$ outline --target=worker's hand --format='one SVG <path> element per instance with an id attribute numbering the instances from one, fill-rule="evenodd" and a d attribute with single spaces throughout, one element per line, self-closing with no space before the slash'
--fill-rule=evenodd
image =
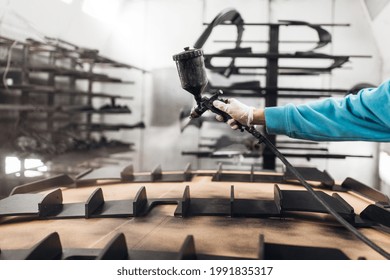
<path id="1" fill-rule="evenodd" d="M 249 126 L 253 125 L 254 115 L 255 108 L 246 105 L 234 98 L 227 99 L 227 103 L 217 100 L 213 102 L 214 107 L 229 114 L 232 118 L 227 121 L 233 130 L 238 128 L 238 123 L 243 124 L 241 125 Z M 218 121 L 223 121 L 223 116 L 217 115 L 216 117 Z"/>

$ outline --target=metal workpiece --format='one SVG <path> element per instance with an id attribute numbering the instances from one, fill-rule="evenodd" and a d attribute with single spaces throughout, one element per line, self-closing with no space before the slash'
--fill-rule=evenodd
<path id="1" fill-rule="evenodd" d="M 18 186 L 14 187 L 11 192 L 10 195 L 14 195 L 18 194 L 29 193 L 38 192 L 47 189 L 56 188 L 54 187 L 62 186 L 73 185 L 75 180 L 66 174 L 61 174 L 52 177 L 28 183 Z"/>
<path id="2" fill-rule="evenodd" d="M 352 178 L 348 177 L 343 181 L 341 185 L 333 189 L 336 190 L 340 190 L 351 191 L 363 196 L 374 201 L 375 201 L 375 203 L 379 205 L 387 208 L 390 207 L 390 201 L 389 197 L 378 190 L 370 187 Z"/>
<path id="3" fill-rule="evenodd" d="M 179 217 L 204 216 L 247 217 L 275 217 L 288 216 L 290 212 L 299 211 L 319 213 L 327 213 L 325 208 L 304 191 L 298 191 L 280 190 L 279 186 L 275 183 L 273 200 L 259 199 L 243 199 L 235 197 L 234 184 L 230 189 L 230 198 L 191 198 L 189 185 L 185 187 L 182 197 L 149 199 L 144 186 L 140 188 L 133 199 L 117 200 L 105 200 L 102 188 L 97 188 L 91 193 L 85 203 L 80 202 L 72 203 L 63 203 L 61 188 L 46 195 L 38 194 L 23 194 L 11 196 L 0 201 L 0 216 L 28 216 L 32 219 L 36 219 L 105 218 L 144 217 L 155 207 L 161 205 L 177 205 L 174 215 Z M 353 223 L 355 214 L 352 207 L 346 202 L 319 191 L 315 193 L 324 200 L 338 212 Z M 276 176 L 271 176 L 266 182 L 272 182 Z"/>
<path id="4" fill-rule="evenodd" d="M 300 183 L 296 181 L 296 177 L 288 169 L 282 174 L 262 174 L 259 172 L 255 172 L 255 168 L 254 165 L 251 165 L 250 171 L 251 172 L 247 173 L 236 171 L 227 170 L 224 172 L 222 163 L 221 165 L 220 163 L 217 170 L 214 174 L 212 179 L 213 181 L 230 182 L 261 182 L 278 183 L 280 184 L 285 183 L 294 184 L 295 181 L 298 185 Z M 329 174 L 326 170 L 321 171 L 316 168 L 304 167 L 295 167 L 302 175 L 306 181 L 310 181 L 314 184 L 327 189 L 332 189 L 335 184 L 334 180 Z"/>
<path id="5" fill-rule="evenodd" d="M 191 170 L 191 165 L 189 162 L 182 171 L 166 172 L 162 170 L 161 165 L 157 165 L 149 172 L 134 172 L 133 165 L 121 166 L 112 166 L 104 167 L 93 170 L 89 170 L 89 172 L 82 175 L 77 178 L 76 183 L 77 186 L 84 186 L 93 185 L 97 184 L 99 180 L 104 179 L 111 182 L 114 181 L 118 183 L 123 182 L 134 182 L 138 183 L 151 182 L 179 182 L 190 181 L 194 175 Z"/>
<path id="6" fill-rule="evenodd" d="M 385 207 L 383 206 L 371 204 L 372 205 L 368 205 L 360 214 L 360 217 L 376 223 L 390 228 L 390 206 Z"/>
<path id="7" fill-rule="evenodd" d="M 6 250 L 0 251 L 0 260 L 102 260 L 230 260 L 241 260 L 245 259 L 250 260 L 250 258 L 242 258 L 226 255 L 219 255 L 203 254 L 196 251 L 195 240 L 193 235 L 188 235 L 184 240 L 176 252 L 161 251 L 155 250 L 136 250 L 128 248 L 125 235 L 121 232 L 112 237 L 102 249 L 72 248 L 64 248 L 61 242 L 60 236 L 57 232 L 53 232 L 45 237 L 31 248 L 22 250 Z M 345 260 L 350 259 L 340 250 L 335 248 L 306 246 L 301 246 L 269 243 L 265 242 L 264 235 L 260 235 L 260 241 L 257 245 L 258 257 L 251 259 L 278 260 Z"/>
<path id="8" fill-rule="evenodd" d="M 321 48 L 327 45 L 332 42 L 332 37 L 330 33 L 322 27 L 347 27 L 351 24 L 340 24 L 318 23 L 314 24 L 307 22 L 303 21 L 283 20 L 279 20 L 278 22 L 272 23 L 253 23 L 243 22 L 241 26 L 249 26 L 268 27 L 274 26 L 285 27 L 304 26 L 313 29 L 317 34 L 319 40 L 280 40 L 280 43 L 297 44 L 307 43 L 312 44 L 314 43 L 316 45 L 311 49 L 307 52 Z M 258 40 L 242 40 L 241 43 L 269 43 L 269 41 L 265 40 L 262 41 Z M 215 42 L 223 43 L 230 42 L 234 42 L 231 40 L 217 40 Z M 224 22 L 226 23 L 221 23 L 221 25 L 232 25 L 232 23 L 228 23 Z M 212 25 L 209 23 L 204 23 L 204 25 Z"/>
<path id="9" fill-rule="evenodd" d="M 62 210 L 62 193 L 60 188 L 45 194 L 38 193 L 36 194 L 16 194 L 12 195 L 0 200 L 0 216 L 18 216 L 22 215 L 27 216 L 46 217 L 50 215 L 56 214 Z"/>
<path id="10" fill-rule="evenodd" d="M 125 260 L 129 258 L 126 242 L 125 237 L 123 233 L 118 233 L 117 235 L 112 238 L 108 244 L 104 247 L 96 258 L 98 260 Z"/>
<path id="11" fill-rule="evenodd" d="M 35 244 L 34 246 L 29 249 L 19 250 L 0 250 L 0 260 L 57 260 L 61 259 L 62 255 L 62 247 L 59 236 L 58 232 L 53 232 L 45 237 L 40 241 Z"/>
<path id="12" fill-rule="evenodd" d="M 349 258 L 356 259 L 361 256 L 370 259 L 377 259 L 381 256 L 363 244 L 351 238 L 347 230 L 339 226 L 323 206 L 307 192 L 302 189 L 302 185 L 293 178 L 285 181 L 284 174 L 254 171 L 252 172 L 242 171 L 241 177 L 237 171 L 221 170 L 192 170 L 192 180 L 184 182 L 169 182 L 153 181 L 142 183 L 133 182 L 111 181 L 110 185 L 104 183 L 104 178 L 93 186 L 63 187 L 51 193 L 51 199 L 45 199 L 47 205 L 51 205 L 50 201 L 62 198 L 62 203 L 53 204 L 55 210 L 41 216 L 38 204 L 42 202 L 47 194 L 17 194 L 0 201 L 0 210 L 4 203 L 16 207 L 6 215 L 0 217 L 0 240 L 1 246 L 0 259 L 25 259 L 28 253 L 24 248 L 35 247 L 36 242 L 56 231 L 62 239 L 60 243 L 53 234 L 48 240 L 53 251 L 62 253 L 47 254 L 47 258 L 68 259 L 177 259 L 185 258 L 200 259 L 256 259 L 261 255 L 263 259 L 314 259 L 321 257 L 332 259 L 339 259 L 338 254 L 315 256 L 315 252 L 321 253 L 322 248 L 334 248 Z M 356 228 L 365 228 L 364 232 L 370 239 L 375 240 L 384 248 L 390 248 L 390 243 L 384 237 L 389 228 L 384 222 L 372 220 L 369 216 L 358 215 L 361 209 L 369 205 L 366 199 L 344 191 L 333 191 L 330 187 L 322 185 L 320 180 L 329 181 L 322 172 L 306 170 L 307 178 L 319 175 L 318 181 L 311 181 L 317 195 L 327 202 L 335 211 Z M 270 247 L 258 247 L 257 239 L 251 237 L 259 234 L 259 227 L 265 238 L 272 236 Z M 6 199 L 19 199 L 18 205 L 30 206 L 35 211 L 31 214 L 19 213 L 16 205 Z M 222 181 L 230 173 L 236 177 L 236 182 Z M 30 238 L 26 240 L 24 231 L 17 231 L 20 227 L 29 229 Z M 311 235 L 310 242 L 305 239 L 306 232 Z M 23 250 L 17 249 L 23 239 Z M 215 181 L 212 177 L 219 177 L 220 181 Z M 41 250 L 47 245 L 40 245 Z M 292 238 L 285 239 L 286 234 Z"/>
<path id="13" fill-rule="evenodd" d="M 194 45 L 195 48 L 202 48 L 205 43 L 211 34 L 213 29 L 214 28 L 219 25 L 222 25 L 226 23 L 229 23 L 236 26 L 237 30 L 237 34 L 235 44 L 237 49 L 240 45 L 242 40 L 242 36 L 244 31 L 244 21 L 238 11 L 234 9 L 229 8 L 220 12 L 213 20 L 203 32 Z"/>
<path id="14" fill-rule="evenodd" d="M 330 33 L 320 25 L 316 24 L 312 24 L 304 21 L 281 20 L 279 20 L 279 23 L 285 24 L 288 26 L 306 26 L 313 29 L 317 32 L 318 37 L 318 41 L 315 47 L 309 51 L 313 51 L 315 50 L 323 47 L 327 45 L 332 42 L 332 37 Z"/>

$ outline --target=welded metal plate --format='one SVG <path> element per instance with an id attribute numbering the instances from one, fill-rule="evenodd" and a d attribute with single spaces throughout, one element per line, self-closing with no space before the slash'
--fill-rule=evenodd
<path id="1" fill-rule="evenodd" d="M 15 194 L 17 195 L 10 196 L 1 200 L 0 201 L 0 216 L 21 215 L 34 215 L 38 216 L 39 213 L 38 204 L 42 199 L 45 196 L 41 194 Z"/>
<path id="2" fill-rule="evenodd" d="M 0 216 L 9 216 L 30 215 L 42 217 L 57 213 L 61 211 L 62 203 L 62 194 L 60 189 L 58 189 L 46 194 L 18 194 L 12 195 L 4 199 L 0 200 Z"/>
<path id="3" fill-rule="evenodd" d="M 67 175 L 66 174 L 62 174 L 53 177 L 36 181 L 19 186 L 14 187 L 10 195 L 29 193 L 37 192 L 41 191 L 45 189 L 53 188 L 57 188 L 61 186 L 65 186 L 70 185 L 74 183 L 74 180 Z"/>
<path id="4" fill-rule="evenodd" d="M 283 175 L 272 175 L 250 174 L 246 174 L 241 172 L 235 173 L 230 173 L 232 172 L 226 173 L 222 172 L 218 174 L 216 173 L 213 178 L 213 181 L 230 182 L 254 182 L 275 183 L 283 183 L 284 179 Z"/>
<path id="5" fill-rule="evenodd" d="M 89 216 L 92 218 L 106 218 L 125 217 L 129 217 L 133 216 L 133 205 L 132 200 L 117 200 L 115 201 L 107 201 L 93 213 Z"/>
<path id="6" fill-rule="evenodd" d="M 376 205 L 371 204 L 366 207 L 360 214 L 361 218 L 369 220 L 387 227 L 390 227 L 390 208 L 386 208 Z"/>
<path id="7" fill-rule="evenodd" d="M 334 179 L 325 171 L 327 170 L 321 171 L 316 168 L 306 167 L 296 167 L 297 171 L 303 176 L 306 181 L 310 181 L 321 182 L 322 185 L 326 187 L 332 187 L 335 183 Z M 295 176 L 291 173 L 289 169 L 287 169 L 284 175 L 284 179 L 287 181 L 294 180 L 296 180 Z"/>
<path id="8" fill-rule="evenodd" d="M 133 173 L 133 165 L 125 166 L 113 166 L 105 167 L 90 171 L 83 176 L 79 176 L 76 182 L 77 186 L 83 186 L 96 184 L 99 181 L 107 181 L 130 182 L 138 183 L 151 182 L 177 182 L 190 181 L 194 175 L 191 171 L 191 167 L 189 163 L 183 172 L 163 172 L 159 165 L 154 168 L 150 173 Z"/>
<path id="9" fill-rule="evenodd" d="M 349 177 L 345 179 L 341 185 L 342 189 L 355 192 L 363 196 L 375 201 L 375 202 L 384 206 L 390 206 L 390 200 L 388 196 L 375 189 L 368 186 L 352 178 Z"/>
<path id="10" fill-rule="evenodd" d="M 297 211 L 312 212 L 327 213 L 327 211 L 309 192 L 305 191 L 297 191 L 281 190 L 282 197 L 282 201 L 281 203 L 282 207 L 282 211 Z M 354 215 L 350 210 L 350 209 L 346 207 L 335 198 L 330 196 L 325 193 L 320 191 L 315 192 L 330 205 L 336 211 L 340 214 L 344 216 L 348 216 L 353 217 Z"/>
<path id="11" fill-rule="evenodd" d="M 85 218 L 85 204 L 83 203 L 67 203 L 69 204 L 64 204 L 63 203 L 61 212 L 57 213 L 56 215 L 52 215 L 48 217 L 46 217 L 52 219 L 71 218 Z"/>
<path id="12" fill-rule="evenodd" d="M 279 244 L 265 243 L 264 248 L 264 259 L 267 260 L 350 260 L 341 250 L 333 248 L 310 247 L 306 246 L 295 246 L 291 245 Z"/>
<path id="13" fill-rule="evenodd" d="M 265 217 L 280 216 L 280 211 L 276 204 L 274 200 L 261 200 L 239 199 L 235 199 L 232 208 L 232 217 Z"/>
<path id="14" fill-rule="evenodd" d="M 211 199 L 203 198 L 191 198 L 190 204 L 188 210 L 189 216 L 230 216 L 231 213 L 230 208 L 230 203 L 229 199 L 215 199 L 209 198 Z"/>

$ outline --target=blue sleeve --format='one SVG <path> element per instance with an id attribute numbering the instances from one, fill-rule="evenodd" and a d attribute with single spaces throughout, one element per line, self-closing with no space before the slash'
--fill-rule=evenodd
<path id="1" fill-rule="evenodd" d="M 369 88 L 359 91 L 357 95 L 349 95 L 344 98 L 331 98 L 296 106 L 292 104 L 278 107 L 267 107 L 265 110 L 265 116 L 267 132 L 271 134 L 283 134 L 295 138 L 305 139 L 319 141 L 367 141 L 390 142 L 390 80 L 383 83 L 377 88 Z"/>

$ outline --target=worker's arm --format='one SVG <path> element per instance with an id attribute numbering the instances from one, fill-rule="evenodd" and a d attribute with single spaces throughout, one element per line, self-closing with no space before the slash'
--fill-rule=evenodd
<path id="1" fill-rule="evenodd" d="M 285 106 L 265 108 L 264 113 L 267 132 L 271 134 L 284 134 L 294 138 L 306 139 L 320 141 L 341 141 L 356 140 L 379 141 L 390 141 L 390 81 L 386 81 L 377 88 L 365 89 L 361 90 L 357 95 L 349 95 L 341 99 L 329 98 L 319 101 L 296 106 L 290 104 Z"/>
<path id="2" fill-rule="evenodd" d="M 297 138 L 320 141 L 345 141 L 349 140 L 386 141 L 390 141 L 390 81 L 386 81 L 377 88 L 371 89 L 363 89 L 356 95 L 349 95 L 342 99 L 331 98 L 296 106 L 292 104 L 284 106 L 272 107 L 268 107 L 264 109 L 256 109 L 243 104 L 235 100 L 234 107 L 220 102 L 214 102 L 217 107 L 222 110 L 229 113 L 233 118 L 246 125 L 265 124 L 269 134 L 284 134 L 294 138 Z M 231 119 L 228 123 L 234 128 L 236 128 L 235 124 Z M 242 112 L 249 112 L 243 116 Z M 249 119 L 244 117 L 249 115 Z"/>

